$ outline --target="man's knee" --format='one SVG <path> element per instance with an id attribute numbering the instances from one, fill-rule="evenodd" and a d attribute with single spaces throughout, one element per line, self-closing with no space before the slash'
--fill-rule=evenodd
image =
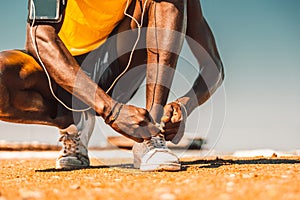
<path id="1" fill-rule="evenodd" d="M 19 73 L 21 69 L 21 62 L 16 61 L 18 60 L 15 51 L 3 51 L 1 52 L 0 53 L 0 83 L 2 87 L 3 88 L 0 88 L 2 91 L 4 86 L 7 87 L 14 84 L 16 80 L 15 77 L 18 76 Z"/>
<path id="2" fill-rule="evenodd" d="M 4 115 L 6 112 L 8 105 L 9 97 L 9 93 L 6 86 L 4 84 L 4 72 L 6 68 L 6 53 L 4 52 L 0 52 L 0 97 L 0 117 Z"/>
<path id="3" fill-rule="evenodd" d="M 0 52 L 0 74 L 2 77 L 5 76 L 5 72 L 9 69 L 14 68 L 18 66 L 18 64 L 24 63 L 23 61 L 22 63 L 19 55 L 19 52 L 15 50 L 7 50 L 9 51 L 4 51 Z"/>
<path id="4" fill-rule="evenodd" d="M 13 70 L 9 70 L 11 69 L 16 67 L 16 66 L 14 62 L 11 62 L 12 58 L 11 60 L 12 55 L 11 51 L 4 51 L 0 52 L 0 82 L 1 86 L 6 85 L 13 81 L 13 80 L 7 78 L 8 75 L 12 73 L 9 72 Z M 0 90 L 4 88 L 2 87 L 1 87 Z"/>
<path id="5" fill-rule="evenodd" d="M 6 52 L 4 51 L 2 52 L 0 52 L 0 76 L 2 76 L 2 72 L 3 72 L 5 68 L 6 58 Z"/>
<path id="6" fill-rule="evenodd" d="M 1 116 L 5 115 L 5 114 L 10 107 L 12 102 L 12 96 L 16 94 L 17 91 L 24 89 L 26 89 L 27 85 L 32 83 L 26 79 L 34 72 L 39 71 L 39 66 L 33 58 L 25 53 L 21 51 L 15 50 L 10 50 L 8 51 L 4 51 L 0 52 L 0 108 L 0 112 Z"/>
<path id="7" fill-rule="evenodd" d="M 9 92 L 7 87 L 5 83 L 7 83 L 5 76 L 5 71 L 6 71 L 8 67 L 7 62 L 8 64 L 8 59 L 9 51 L 3 51 L 1 52 L 0 53 L 0 97 L 1 95 L 0 102 L 0 116 L 2 116 L 5 112 L 6 108 L 7 110 L 9 99 Z"/>

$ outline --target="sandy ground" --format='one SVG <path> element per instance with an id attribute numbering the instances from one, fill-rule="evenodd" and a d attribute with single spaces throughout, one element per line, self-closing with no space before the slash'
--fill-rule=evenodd
<path id="1" fill-rule="evenodd" d="M 101 161 L 93 159 L 91 168 L 71 171 L 62 171 L 53 169 L 54 163 L 54 159 L 18 159 L 0 160 L 1 164 L 0 179 L 0 200 L 11 199 L 129 199 L 159 199 L 164 200 L 187 199 L 257 199 L 300 199 L 300 156 L 282 157 L 265 158 L 261 157 L 245 158 L 225 157 L 197 158 L 185 158 L 182 162 L 183 166 L 181 172 L 149 172 L 145 173 L 132 168 L 131 160 L 122 160 L 104 161 L 103 163 L 115 163 L 108 166 L 104 165 Z"/>

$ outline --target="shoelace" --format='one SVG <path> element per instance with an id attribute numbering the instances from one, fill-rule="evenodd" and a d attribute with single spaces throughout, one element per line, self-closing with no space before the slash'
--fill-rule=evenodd
<path id="1" fill-rule="evenodd" d="M 156 135 L 158 136 L 153 136 L 151 139 L 147 140 L 144 141 L 148 148 L 151 149 L 156 148 L 167 149 L 166 143 L 163 135 L 161 134 Z"/>
<path id="2" fill-rule="evenodd" d="M 59 138 L 59 142 L 62 142 L 63 144 L 63 150 L 64 154 L 70 155 L 74 155 L 80 153 L 79 150 L 79 140 L 80 142 L 79 134 L 76 134 L 62 133 L 61 137 Z"/>

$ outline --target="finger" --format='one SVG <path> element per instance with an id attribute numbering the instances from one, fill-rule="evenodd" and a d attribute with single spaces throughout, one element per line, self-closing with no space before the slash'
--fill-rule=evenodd
<path id="1" fill-rule="evenodd" d="M 181 131 L 180 127 L 174 127 L 166 129 L 165 130 L 165 134 L 164 132 L 165 137 L 169 137 L 167 138 L 173 137 L 171 139 L 177 134 L 178 134 L 179 131 Z"/>
<path id="2" fill-rule="evenodd" d="M 140 135 L 132 134 L 132 135 L 125 132 L 121 130 L 118 130 L 119 133 L 128 138 L 140 143 L 144 141 L 144 139 L 139 136 Z"/>
<path id="3" fill-rule="evenodd" d="M 139 143 L 144 141 L 145 140 L 141 137 L 140 137 L 139 133 L 138 135 L 133 133 L 134 134 L 128 134 L 131 133 L 127 130 L 125 130 L 123 129 L 124 130 L 115 127 L 113 127 L 117 129 L 114 129 L 124 136 L 137 142 L 139 142 Z"/>
<path id="4" fill-rule="evenodd" d="M 136 129 L 136 133 L 137 137 L 138 137 L 144 140 L 145 139 L 150 139 L 152 135 L 150 134 L 149 130 L 146 129 L 148 128 L 143 127 L 139 128 L 137 131 Z"/>
<path id="5" fill-rule="evenodd" d="M 174 123 L 170 122 L 166 123 L 164 127 L 165 130 L 176 128 L 179 128 L 182 121 L 179 121 Z"/>
<path id="6" fill-rule="evenodd" d="M 160 133 L 160 129 L 156 126 L 153 124 L 149 124 L 148 129 L 149 132 L 147 132 L 151 135 L 149 136 L 155 136 L 159 134 Z"/>
<path id="7" fill-rule="evenodd" d="M 166 123 L 170 121 L 172 119 L 168 116 L 164 115 L 163 117 L 162 115 L 161 122 Z"/>
<path id="8" fill-rule="evenodd" d="M 169 131 L 165 133 L 166 137 L 168 135 L 175 135 L 180 131 L 177 129 L 170 129 L 172 130 L 167 130 Z"/>
<path id="9" fill-rule="evenodd" d="M 177 132 L 177 133 L 171 142 L 175 144 L 178 144 L 182 138 L 184 134 L 185 130 L 185 123 L 181 123 L 181 124 Z"/>
<path id="10" fill-rule="evenodd" d="M 125 136 L 130 139 L 134 140 L 136 142 L 140 143 L 144 141 L 144 139 L 139 137 L 136 137 L 129 135 L 126 134 Z"/>
<path id="11" fill-rule="evenodd" d="M 170 117 L 172 116 L 173 108 L 171 105 L 167 104 L 164 108 L 164 115 Z"/>
<path id="12" fill-rule="evenodd" d="M 164 114 L 161 119 L 162 122 L 166 123 L 170 121 L 171 119 L 171 117 L 173 113 L 173 109 L 171 105 L 166 105 L 164 108 Z"/>
<path id="13" fill-rule="evenodd" d="M 170 132 L 169 132 L 165 135 L 165 139 L 168 141 L 170 141 L 175 144 L 178 144 L 182 138 L 184 134 L 184 131 L 182 130 L 178 130 Z"/>
<path id="14" fill-rule="evenodd" d="M 171 141 L 172 143 L 177 144 L 179 143 L 182 138 L 184 134 L 185 127 L 186 126 L 182 125 L 179 127 L 175 127 L 167 129 L 165 129 L 165 135 L 166 139 Z"/>
<path id="15" fill-rule="evenodd" d="M 173 114 L 171 118 L 171 122 L 174 123 L 180 121 L 182 119 L 182 115 L 181 111 L 180 106 L 174 106 L 173 109 Z"/>
<path id="16" fill-rule="evenodd" d="M 165 136 L 166 141 L 170 141 L 174 139 L 173 138 L 177 135 L 175 134 L 169 134 Z"/>
<path id="17" fill-rule="evenodd" d="M 149 122 L 146 126 L 141 126 L 136 130 L 136 134 L 143 139 L 149 139 L 153 136 L 156 136 L 159 132 L 160 134 L 160 129 L 156 126 L 153 124 Z"/>

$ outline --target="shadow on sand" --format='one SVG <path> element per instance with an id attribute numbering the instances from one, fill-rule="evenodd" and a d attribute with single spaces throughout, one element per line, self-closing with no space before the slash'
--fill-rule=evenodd
<path id="1" fill-rule="evenodd" d="M 34 171 L 36 172 L 64 172 L 80 170 L 91 169 L 98 169 L 115 168 L 120 168 L 129 169 L 133 169 L 133 164 L 120 164 L 116 165 L 100 165 L 85 167 L 73 169 L 58 169 L 54 168 L 40 169 Z"/>
<path id="2" fill-rule="evenodd" d="M 282 164 L 300 164 L 300 159 L 287 159 L 275 158 L 277 159 L 272 158 L 268 158 L 250 159 L 221 159 L 217 157 L 216 159 L 212 160 L 204 160 L 198 159 L 200 160 L 182 162 L 182 170 L 186 170 L 188 167 L 193 166 L 198 166 L 199 164 L 199 168 L 216 168 L 220 167 L 224 165 L 246 165 L 265 164 L 273 165 Z"/>
<path id="3" fill-rule="evenodd" d="M 217 168 L 226 165 L 244 165 L 267 164 L 271 165 L 286 164 L 300 164 L 300 159 L 294 159 L 270 158 L 248 159 L 221 159 L 217 157 L 216 159 L 212 160 L 206 160 L 202 159 L 191 161 L 184 161 L 180 163 L 182 163 L 182 167 L 181 171 L 185 171 L 190 167 L 195 166 L 201 168 Z M 35 172 L 63 172 L 79 170 L 90 169 L 99 169 L 114 168 L 129 169 L 133 169 L 133 164 L 119 164 L 117 165 L 102 165 L 92 166 L 84 168 L 70 169 L 58 169 L 52 168 L 35 170 Z"/>

